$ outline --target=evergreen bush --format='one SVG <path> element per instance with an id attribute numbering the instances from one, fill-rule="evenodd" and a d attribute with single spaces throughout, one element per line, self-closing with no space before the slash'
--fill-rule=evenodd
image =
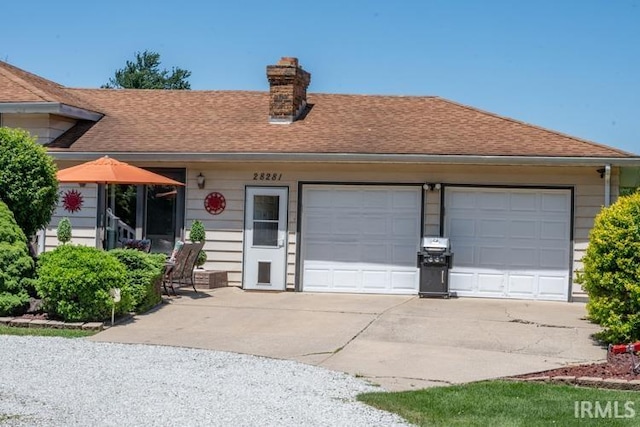
<path id="1" fill-rule="evenodd" d="M 607 343 L 627 343 L 640 339 L 640 192 L 631 195 L 619 198 L 617 202 L 601 211 L 595 220 L 594 226 L 590 234 L 589 243 L 586 253 L 582 260 L 585 269 L 577 274 L 577 280 L 590 297 L 587 306 L 589 319 L 605 328 L 596 337 Z"/>
<path id="2" fill-rule="evenodd" d="M 20 315 L 28 309 L 30 293 L 34 294 L 34 262 L 29 253 L 26 236 L 16 222 L 13 214 L 6 204 L 0 201 L 0 316 Z"/>

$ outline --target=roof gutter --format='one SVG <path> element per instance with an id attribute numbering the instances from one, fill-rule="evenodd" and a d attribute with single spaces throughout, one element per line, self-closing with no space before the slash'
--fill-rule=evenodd
<path id="1" fill-rule="evenodd" d="M 640 156 L 630 157 L 542 157 L 520 156 L 493 156 L 447 155 L 395 154 L 324 153 L 261 153 L 257 152 L 247 153 L 236 152 L 204 153 L 136 152 L 111 152 L 107 151 L 93 152 L 51 151 L 47 152 L 54 158 L 60 160 L 81 161 L 92 160 L 98 157 L 106 155 L 125 161 L 164 162 L 192 162 L 196 163 L 209 162 L 278 162 L 324 162 L 347 163 L 422 163 L 445 164 L 483 164 L 506 165 L 545 165 L 600 166 L 607 164 L 614 166 L 640 166 Z"/>
<path id="2" fill-rule="evenodd" d="M 100 120 L 103 116 L 103 114 L 57 102 L 11 102 L 9 103 L 0 103 L 0 113 L 15 114 L 30 114 L 34 113 L 49 114 L 54 114 L 71 118 L 94 121 L 94 122 Z"/>

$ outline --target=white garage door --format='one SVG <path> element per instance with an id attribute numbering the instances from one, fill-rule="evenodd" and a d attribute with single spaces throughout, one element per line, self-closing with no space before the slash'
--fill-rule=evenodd
<path id="1" fill-rule="evenodd" d="M 549 300 L 568 300 L 570 265 L 571 194 L 569 190 L 466 188 L 448 187 L 445 191 L 445 235 L 449 236 L 454 254 L 454 266 L 450 273 L 450 289 L 461 296 L 471 296 Z"/>
<path id="2" fill-rule="evenodd" d="M 420 241 L 421 187 L 387 186 L 347 186 L 305 185 L 302 197 L 302 287 L 303 291 L 403 294 L 416 294 L 419 286 L 419 274 L 416 265 L 416 255 Z"/>

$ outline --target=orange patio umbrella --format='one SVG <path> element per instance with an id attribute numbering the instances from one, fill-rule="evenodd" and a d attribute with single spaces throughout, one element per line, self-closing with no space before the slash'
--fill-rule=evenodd
<path id="1" fill-rule="evenodd" d="M 109 184 L 163 185 L 171 185 L 184 186 L 184 184 L 169 178 L 163 176 L 112 158 L 105 156 L 104 157 L 75 166 L 58 171 L 57 176 L 58 181 L 62 183 L 86 183 Z"/>
<path id="2" fill-rule="evenodd" d="M 111 207 L 100 218 L 100 235 L 104 245 L 104 236 L 105 218 L 112 216 L 117 219 L 113 214 L 115 211 L 115 185 L 119 184 L 138 185 L 164 185 L 185 186 L 182 183 L 166 177 L 109 157 L 104 155 L 104 157 L 75 166 L 61 170 L 57 172 L 57 178 L 60 183 L 92 183 L 110 185 L 111 189 Z M 109 247 L 112 247 L 116 244 L 110 239 Z"/>

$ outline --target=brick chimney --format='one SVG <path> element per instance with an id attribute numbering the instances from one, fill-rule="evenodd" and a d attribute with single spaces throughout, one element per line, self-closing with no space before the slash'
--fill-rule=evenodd
<path id="1" fill-rule="evenodd" d="M 307 104 L 306 95 L 306 91 L 309 84 L 311 75 L 302 69 L 298 64 L 298 59 L 291 57 L 282 57 L 276 65 L 271 65 L 267 66 L 267 75 L 270 85 L 269 121 L 272 123 L 280 123 L 289 124 L 296 120 L 304 111 Z"/>

